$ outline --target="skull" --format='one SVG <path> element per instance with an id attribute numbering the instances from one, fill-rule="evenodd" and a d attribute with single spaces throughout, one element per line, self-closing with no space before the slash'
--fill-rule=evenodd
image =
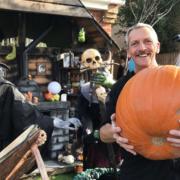
<path id="1" fill-rule="evenodd" d="M 98 69 L 100 66 L 101 68 L 101 66 L 103 62 L 100 54 L 98 50 L 94 49 L 88 49 L 84 51 L 81 57 L 81 63 L 83 67 L 91 69 Z"/>

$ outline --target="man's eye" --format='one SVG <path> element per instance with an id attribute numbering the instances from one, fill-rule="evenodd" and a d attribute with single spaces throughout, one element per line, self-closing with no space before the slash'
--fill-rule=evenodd
<path id="1" fill-rule="evenodd" d="M 139 43 L 136 42 L 134 42 L 129 45 L 131 46 L 135 46 Z"/>
<path id="2" fill-rule="evenodd" d="M 152 40 L 146 40 L 145 43 L 148 44 L 152 44 Z"/>

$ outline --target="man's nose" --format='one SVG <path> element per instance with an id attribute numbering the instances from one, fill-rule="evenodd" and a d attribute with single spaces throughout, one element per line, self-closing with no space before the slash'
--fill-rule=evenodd
<path id="1" fill-rule="evenodd" d="M 146 44 L 145 46 L 144 42 L 140 42 L 139 44 L 139 48 L 138 46 L 139 50 L 143 50 L 146 49 Z"/>

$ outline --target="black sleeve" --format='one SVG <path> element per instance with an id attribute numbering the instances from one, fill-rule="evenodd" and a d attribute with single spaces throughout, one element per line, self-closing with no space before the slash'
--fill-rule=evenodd
<path id="1" fill-rule="evenodd" d="M 113 86 L 107 97 L 106 102 L 106 122 L 102 124 L 102 125 L 106 123 L 110 123 L 111 121 L 111 119 L 110 118 L 113 113 L 115 113 L 116 103 L 119 95 L 121 91 L 126 83 L 134 74 L 135 73 L 129 73 L 125 76 L 124 76 L 117 81 Z"/>
<path id="2" fill-rule="evenodd" d="M 32 104 L 25 101 L 21 93 L 15 88 L 13 88 L 14 100 L 12 104 L 13 125 L 14 136 L 16 136 L 20 134 L 25 128 L 32 124 L 36 124 L 47 133 L 48 137 L 49 135 L 50 137 L 53 130 L 53 119 L 50 117 L 43 114 L 37 109 L 35 105 Z"/>
<path id="3" fill-rule="evenodd" d="M 49 140 L 51 136 L 53 129 L 53 119 L 48 116 L 44 116 L 35 106 L 25 101 L 25 98 L 12 83 L 7 82 L 3 82 L 0 87 L 0 149 L 2 149 L 6 146 L 26 129 L 29 125 L 36 124 L 47 133 L 47 139 Z"/>

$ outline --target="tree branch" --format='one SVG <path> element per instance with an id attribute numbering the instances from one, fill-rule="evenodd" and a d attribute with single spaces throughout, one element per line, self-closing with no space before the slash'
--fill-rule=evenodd
<path id="1" fill-rule="evenodd" d="M 136 23 L 137 21 L 137 17 L 133 9 L 132 1 L 130 0 L 129 5 L 131 11 L 134 17 L 135 21 Z"/>

